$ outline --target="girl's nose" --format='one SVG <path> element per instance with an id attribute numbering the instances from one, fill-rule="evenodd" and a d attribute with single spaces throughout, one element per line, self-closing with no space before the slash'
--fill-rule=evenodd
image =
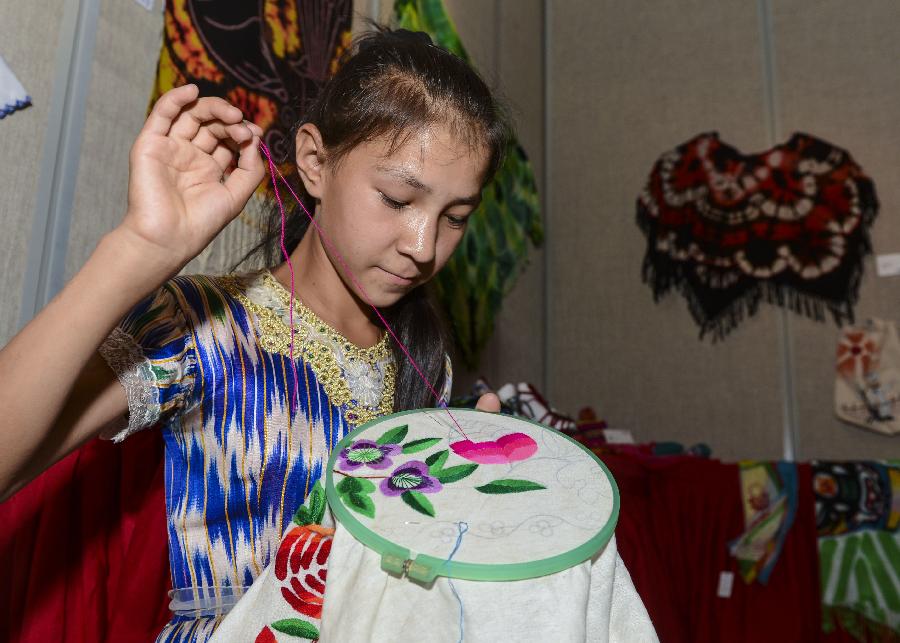
<path id="1" fill-rule="evenodd" d="M 408 217 L 404 220 L 398 245 L 398 251 L 410 257 L 418 264 L 427 264 L 435 259 L 437 226 L 434 218 L 422 213 L 417 213 Z"/>

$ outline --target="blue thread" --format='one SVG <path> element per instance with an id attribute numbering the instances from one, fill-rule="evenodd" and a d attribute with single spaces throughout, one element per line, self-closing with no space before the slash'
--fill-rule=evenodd
<path id="1" fill-rule="evenodd" d="M 448 575 L 447 577 L 450 588 L 459 604 L 459 626 L 460 636 L 457 643 L 462 643 L 464 636 L 464 629 L 463 606 L 462 601 L 452 581 L 452 578 Z M 457 525 L 459 532 L 456 542 L 451 552 L 444 563 L 445 567 L 449 566 L 451 560 L 460 547 L 463 536 L 469 529 L 467 522 L 460 521 Z"/>

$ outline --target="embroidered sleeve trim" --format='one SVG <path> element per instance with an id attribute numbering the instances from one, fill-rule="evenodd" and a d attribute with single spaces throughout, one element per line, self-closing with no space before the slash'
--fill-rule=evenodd
<path id="1" fill-rule="evenodd" d="M 155 384 L 156 379 L 150 361 L 145 357 L 141 348 L 132 337 L 117 327 L 97 350 L 112 369 L 125 389 L 128 402 L 127 426 L 115 424 L 104 430 L 101 437 L 118 443 L 137 431 L 151 426 L 159 420 L 161 413 L 157 390 Z"/>

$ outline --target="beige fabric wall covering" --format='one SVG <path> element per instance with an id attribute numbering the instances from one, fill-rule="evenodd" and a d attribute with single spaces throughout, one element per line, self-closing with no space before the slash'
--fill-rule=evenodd
<path id="1" fill-rule="evenodd" d="M 0 2 L 0 53 L 32 97 L 32 106 L 16 112 L 0 121 L 0 221 L 4 227 L 0 237 L 0 346 L 4 345 L 18 330 L 24 276 L 36 197 L 44 135 L 53 85 L 57 36 L 62 15 L 57 3 L 46 0 L 37 0 L 28 3 Z"/>
<path id="2" fill-rule="evenodd" d="M 782 452 L 782 399 L 775 313 L 767 307 L 721 344 L 703 343 L 681 297 L 669 297 L 657 305 L 640 278 L 645 239 L 635 224 L 635 200 L 657 156 L 699 132 L 717 128 L 723 139 L 745 151 L 766 149 L 760 36 L 755 3 L 659 1 L 620 2 L 583 0 L 552 4 L 550 32 L 550 106 L 549 157 L 552 192 L 547 229 L 549 321 L 547 327 L 549 398 L 570 413 L 589 403 L 613 426 L 631 429 L 639 440 L 675 440 L 688 444 L 705 440 L 720 458 L 778 458 Z"/>
<path id="3" fill-rule="evenodd" d="M 102 0 L 99 16 L 75 193 L 66 263 L 66 279 L 71 278 L 90 256 L 100 238 L 121 222 L 127 204 L 128 156 L 132 145 L 144 122 L 156 66 L 162 30 L 161 4 L 157 2 L 154 11 L 147 11 L 134 1 Z"/>
<path id="4" fill-rule="evenodd" d="M 877 0 L 861 6 L 835 0 L 823 0 L 811 11 L 801 3 L 772 3 L 777 87 L 777 105 L 782 139 L 797 130 L 812 132 L 848 150 L 874 181 L 882 208 L 871 235 L 875 254 L 900 252 L 900 180 L 900 78 L 896 69 L 900 54 L 900 4 L 890 0 Z M 835 327 L 796 319 L 792 320 L 795 361 L 794 377 L 798 410 L 798 459 L 825 458 L 871 458 L 900 457 L 900 441 L 841 424 L 833 415 L 834 355 L 838 333 Z M 871 315 L 900 321 L 900 277 L 882 278 L 875 275 L 874 258 L 868 258 L 857 313 L 858 320 Z"/>

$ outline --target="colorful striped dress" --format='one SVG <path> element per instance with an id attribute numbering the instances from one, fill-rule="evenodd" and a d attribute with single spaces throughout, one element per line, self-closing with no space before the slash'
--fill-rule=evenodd
<path id="1" fill-rule="evenodd" d="M 171 602 L 174 617 L 159 636 L 158 641 L 205 641 L 229 609 L 269 563 L 292 516 L 320 475 L 332 447 L 354 427 L 393 410 L 395 367 L 386 334 L 373 348 L 358 348 L 295 299 L 294 324 L 296 372 L 290 364 L 289 294 L 268 270 L 241 275 L 176 277 L 138 304 L 113 331 L 99 350 L 125 387 L 129 409 L 127 426 L 108 429 L 103 436 L 118 441 L 141 429 L 160 426 L 165 444 L 165 489 L 169 551 L 173 588 Z M 444 392 L 450 392 L 449 362 Z"/>

